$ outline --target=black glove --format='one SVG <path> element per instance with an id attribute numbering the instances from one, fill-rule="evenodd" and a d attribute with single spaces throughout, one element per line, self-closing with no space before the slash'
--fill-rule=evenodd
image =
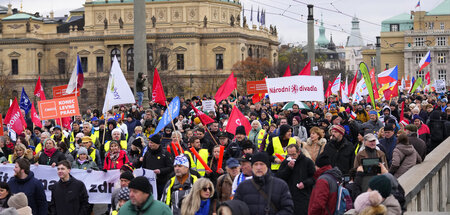
<path id="1" fill-rule="evenodd" d="M 102 169 L 102 171 L 106 173 L 107 171 L 107 169 Z"/>

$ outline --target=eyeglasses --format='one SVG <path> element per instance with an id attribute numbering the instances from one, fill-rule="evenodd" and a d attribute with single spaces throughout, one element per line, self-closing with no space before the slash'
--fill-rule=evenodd
<path id="1" fill-rule="evenodd" d="M 205 187 L 201 189 L 205 192 L 207 192 L 209 189 L 209 192 L 212 192 L 212 188 L 210 187 L 207 188 Z"/>

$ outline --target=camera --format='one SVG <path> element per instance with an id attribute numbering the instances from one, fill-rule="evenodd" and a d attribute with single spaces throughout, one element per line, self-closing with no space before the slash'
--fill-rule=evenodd
<path id="1" fill-rule="evenodd" d="M 381 159 L 379 158 L 367 158 L 361 160 L 363 168 L 364 173 L 367 175 L 376 175 L 380 173 L 381 173 L 381 169 L 379 166 L 380 161 L 381 163 Z"/>

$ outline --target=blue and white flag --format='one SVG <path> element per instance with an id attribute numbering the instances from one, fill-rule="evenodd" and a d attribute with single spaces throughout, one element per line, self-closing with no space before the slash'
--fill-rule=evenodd
<path id="1" fill-rule="evenodd" d="M 156 128 L 154 132 L 151 136 L 152 136 L 160 131 L 174 119 L 179 115 L 180 107 L 180 100 L 178 96 L 173 99 L 164 113 Z"/>
<path id="2" fill-rule="evenodd" d="M 107 89 L 105 97 L 105 101 L 102 113 L 106 114 L 107 111 L 112 109 L 113 106 L 118 105 L 124 104 L 135 103 L 136 101 L 132 92 L 123 74 L 117 59 L 114 55 L 113 63 L 111 68 L 109 80 Z"/>
<path id="3" fill-rule="evenodd" d="M 20 109 L 24 109 L 26 116 L 31 109 L 31 105 L 32 107 L 31 101 L 27 95 L 24 89 L 25 88 L 22 88 L 22 92 L 20 101 L 19 105 Z"/>

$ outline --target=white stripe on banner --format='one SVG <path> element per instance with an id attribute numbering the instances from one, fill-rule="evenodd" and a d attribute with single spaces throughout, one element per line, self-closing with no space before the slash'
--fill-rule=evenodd
<path id="1" fill-rule="evenodd" d="M 76 169 L 71 169 L 71 175 L 85 184 L 89 197 L 89 203 L 94 204 L 110 204 L 112 192 L 116 189 L 120 188 L 119 182 L 120 174 L 119 170 L 109 170 L 108 172 L 98 171 L 93 171 L 89 174 L 86 170 Z M 59 178 L 57 174 L 57 168 L 45 165 L 38 165 L 40 166 L 31 165 L 30 168 L 34 174 L 35 178 L 41 181 L 44 187 L 47 201 L 51 201 L 51 192 L 49 188 L 58 182 Z M 152 170 L 144 169 L 140 168 L 133 171 L 134 176 L 146 176 L 153 188 L 153 195 L 157 197 L 156 176 Z M 0 165 L 0 181 L 7 182 L 14 176 L 14 164 L 8 164 L 4 165 Z"/>

